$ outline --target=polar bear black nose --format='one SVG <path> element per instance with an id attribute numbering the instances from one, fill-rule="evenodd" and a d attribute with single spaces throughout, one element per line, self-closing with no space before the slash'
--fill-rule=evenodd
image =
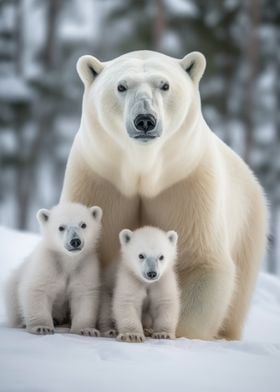
<path id="1" fill-rule="evenodd" d="M 70 243 L 71 246 L 76 249 L 80 247 L 81 243 L 81 240 L 79 238 L 75 238 L 71 240 Z"/>
<path id="2" fill-rule="evenodd" d="M 146 133 L 154 129 L 156 125 L 156 119 L 153 115 L 149 114 L 138 114 L 134 121 L 135 128 Z"/>
<path id="3" fill-rule="evenodd" d="M 158 274 L 154 271 L 149 271 L 147 274 L 147 275 L 150 279 L 154 279 L 157 275 Z"/>

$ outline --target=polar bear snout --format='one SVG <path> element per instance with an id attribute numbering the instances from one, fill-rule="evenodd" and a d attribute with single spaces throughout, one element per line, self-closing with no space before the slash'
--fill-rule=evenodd
<path id="1" fill-rule="evenodd" d="M 81 240 L 79 238 L 75 238 L 71 240 L 70 243 L 70 244 L 73 249 L 77 249 L 80 248 L 81 244 Z"/>
<path id="2" fill-rule="evenodd" d="M 158 263 L 157 258 L 149 256 L 148 256 L 144 262 L 143 269 L 143 275 L 145 279 L 146 280 L 151 281 L 158 280 L 160 275 L 160 272 Z"/>
<path id="3" fill-rule="evenodd" d="M 128 124 L 127 129 L 128 135 L 132 138 L 141 142 L 148 142 L 157 138 L 160 137 L 162 132 L 160 123 L 154 114 L 148 113 L 140 113 L 135 116 L 132 122 Z"/>
<path id="4" fill-rule="evenodd" d="M 147 278 L 151 280 L 154 280 L 157 276 L 157 272 L 155 271 L 150 271 L 146 273 Z"/>
<path id="5" fill-rule="evenodd" d="M 82 239 L 79 234 L 77 229 L 76 231 L 75 228 L 71 227 L 70 226 L 67 230 L 66 235 L 65 247 L 69 252 L 80 251 L 82 250 L 84 244 L 83 243 Z"/>
<path id="6" fill-rule="evenodd" d="M 155 103 L 151 99 L 147 97 L 142 98 L 137 97 L 137 98 L 132 100 L 132 101 L 128 106 L 128 110 L 126 116 L 126 129 L 129 137 L 130 137 L 137 141 L 146 143 L 157 138 L 161 136 L 162 130 L 160 118 L 157 111 Z"/>
<path id="7" fill-rule="evenodd" d="M 154 129 L 156 126 L 157 121 L 155 117 L 151 114 L 139 114 L 134 120 L 134 124 L 136 129 L 145 133 L 146 134 L 150 131 Z"/>

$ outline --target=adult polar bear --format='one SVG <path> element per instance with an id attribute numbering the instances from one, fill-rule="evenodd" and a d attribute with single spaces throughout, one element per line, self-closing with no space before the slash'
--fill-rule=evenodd
<path id="1" fill-rule="evenodd" d="M 230 339 L 240 338 L 260 262 L 263 256 L 266 242 L 267 216 L 264 196 L 261 188 L 253 174 L 241 159 L 209 130 L 201 112 L 199 85 L 206 64 L 204 56 L 197 52 L 189 53 L 181 61 L 153 51 L 136 51 L 103 63 L 91 56 L 84 56 L 79 59 L 77 69 L 85 87 L 81 123 L 68 160 L 61 200 L 100 206 L 104 210 L 103 231 L 100 248 L 100 258 L 104 264 L 114 261 L 119 251 L 118 233 L 124 228 L 134 229 L 142 225 L 158 226 L 164 230 L 175 230 L 179 233 L 178 251 L 178 270 L 182 306 L 177 335 L 191 338 L 210 339 L 220 336 Z"/>

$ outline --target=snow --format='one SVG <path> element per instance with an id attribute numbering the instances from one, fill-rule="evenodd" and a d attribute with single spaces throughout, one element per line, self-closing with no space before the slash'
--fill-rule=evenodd
<path id="1" fill-rule="evenodd" d="M 2 296 L 2 291 L 4 283 L 11 270 L 16 267 L 35 245 L 39 238 L 37 235 L 19 232 L 0 227 L 1 249 L 0 272 L 0 391 L 99 391 L 119 390 L 123 392 L 130 391 L 158 391 L 163 392 L 172 390 L 176 392 L 217 391 L 238 392 L 279 391 L 280 379 L 280 280 L 267 274 L 260 274 L 246 326 L 243 340 L 239 342 L 228 342 L 224 341 L 208 342 L 196 340 L 180 339 L 173 341 L 157 341 L 149 339 L 143 344 L 119 343 L 112 339 L 83 337 L 66 333 L 62 330 L 51 336 L 37 336 L 29 334 L 22 330 L 6 328 Z"/>

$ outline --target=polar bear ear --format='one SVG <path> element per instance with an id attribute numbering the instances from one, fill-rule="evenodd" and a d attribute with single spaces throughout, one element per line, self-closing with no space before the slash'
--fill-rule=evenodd
<path id="1" fill-rule="evenodd" d="M 172 230 L 173 231 L 168 231 L 167 233 L 167 237 L 171 244 L 175 246 L 177 244 L 178 236 L 177 232 Z"/>
<path id="2" fill-rule="evenodd" d="M 50 210 L 46 209 L 42 209 L 38 210 L 38 211 L 36 215 L 36 217 L 39 223 L 43 225 L 49 220 L 50 214 Z"/>
<path id="3" fill-rule="evenodd" d="M 205 57 L 202 53 L 198 52 L 192 52 L 187 55 L 181 60 L 180 59 L 180 63 L 184 70 L 189 74 L 191 78 L 194 82 L 198 83 L 203 75 L 204 72 L 206 67 L 206 61 Z"/>
<path id="4" fill-rule="evenodd" d="M 121 245 L 125 245 L 124 246 L 128 244 L 131 240 L 133 233 L 131 230 L 127 229 L 123 229 L 119 234 L 119 237 Z"/>
<path id="5" fill-rule="evenodd" d="M 98 222 L 100 222 L 102 218 L 103 214 L 103 212 L 101 208 L 97 206 L 93 206 L 89 208 L 94 219 Z"/>
<path id="6" fill-rule="evenodd" d="M 89 55 L 85 55 L 85 56 L 80 57 L 76 65 L 77 71 L 81 79 L 85 86 L 89 86 L 94 80 L 101 72 L 103 70 L 104 66 L 98 59 L 94 57 Z"/>

